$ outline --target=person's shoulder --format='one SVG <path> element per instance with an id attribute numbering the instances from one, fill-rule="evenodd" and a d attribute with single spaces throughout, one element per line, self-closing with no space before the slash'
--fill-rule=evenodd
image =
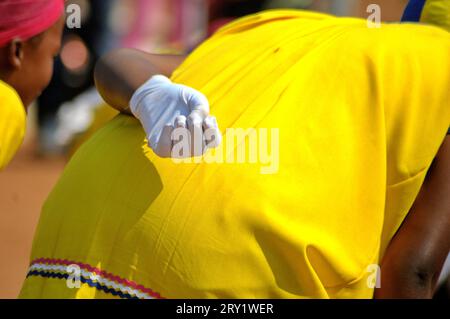
<path id="1" fill-rule="evenodd" d="M 18 103 L 21 102 L 20 98 L 18 94 L 15 89 L 5 82 L 4 82 L 0 80 L 0 96 L 4 102 L 5 99 Z"/>
<path id="2" fill-rule="evenodd" d="M 17 121 L 25 122 L 26 115 L 25 108 L 20 97 L 15 89 L 8 84 L 0 80 L 0 99 L 2 106 L 0 109 L 0 116 L 3 118 L 13 118 Z"/>
<path id="3" fill-rule="evenodd" d="M 24 137 L 26 124 L 26 115 L 25 108 L 19 96 L 15 90 L 5 82 L 0 81 L 0 158 L 0 171 L 5 167 L 6 167 L 16 153 L 22 142 Z"/>
<path id="4" fill-rule="evenodd" d="M 420 21 L 429 24 L 439 26 L 448 31 L 450 31 L 450 0 L 428 0 L 424 5 L 423 10 L 421 14 Z"/>

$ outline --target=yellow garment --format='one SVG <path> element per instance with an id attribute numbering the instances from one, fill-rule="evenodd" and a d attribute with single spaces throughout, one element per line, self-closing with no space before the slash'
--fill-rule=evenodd
<path id="1" fill-rule="evenodd" d="M 420 22 L 427 23 L 433 25 L 440 26 L 450 32 L 450 0 L 427 0 L 425 4 L 422 12 Z"/>
<path id="2" fill-rule="evenodd" d="M 69 152 L 71 156 L 88 140 L 90 139 L 92 135 L 101 128 L 108 122 L 118 115 L 118 111 L 113 108 L 105 103 L 102 103 L 95 108 L 95 110 L 92 122 L 86 131 L 78 136 L 77 135 L 72 143 L 71 143 Z"/>
<path id="3" fill-rule="evenodd" d="M 0 171 L 6 167 L 13 157 L 22 143 L 24 138 L 26 122 L 26 112 L 20 98 L 14 89 L 0 80 Z"/>
<path id="4" fill-rule="evenodd" d="M 390 24 L 369 30 L 365 20 L 335 17 L 300 11 L 269 11 L 247 17 L 226 26 L 197 49 L 173 75 L 173 80 L 201 90 L 209 99 L 224 135 L 223 146 L 230 142 L 231 134 L 226 128 L 279 128 L 279 170 L 271 174 L 260 174 L 266 163 L 178 163 L 158 158 L 145 146 L 144 134 L 138 122 L 131 117 L 119 116 L 103 128 L 77 152 L 45 204 L 34 241 L 30 271 L 21 293 L 22 298 L 106 298 L 115 293 L 124 298 L 132 296 L 178 298 L 372 298 L 373 290 L 366 282 L 373 277 L 372 264 L 378 264 L 390 240 L 407 214 L 423 182 L 426 173 L 446 134 L 449 123 L 450 38 L 447 32 L 428 26 Z M 67 264 L 77 264 L 83 271 L 81 289 L 67 288 Z M 100 275 L 100 282 L 90 281 L 93 272 Z"/>

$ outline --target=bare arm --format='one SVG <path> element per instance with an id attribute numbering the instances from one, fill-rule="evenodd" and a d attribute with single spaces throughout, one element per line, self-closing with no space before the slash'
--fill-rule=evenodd
<path id="1" fill-rule="evenodd" d="M 388 247 L 381 266 L 381 288 L 376 290 L 375 298 L 432 298 L 438 278 L 450 248 L 450 136 L 447 136 L 432 166 L 417 198 L 408 216 Z"/>
<path id="2" fill-rule="evenodd" d="M 170 77 L 174 70 L 182 63 L 185 58 L 183 55 L 163 55 L 151 54 L 136 50 L 130 49 L 119 49 L 108 54 L 101 58 L 97 64 L 95 69 L 94 76 L 97 89 L 105 101 L 111 106 L 121 112 L 131 114 L 128 105 L 133 93 L 153 75 L 160 74 Z"/>

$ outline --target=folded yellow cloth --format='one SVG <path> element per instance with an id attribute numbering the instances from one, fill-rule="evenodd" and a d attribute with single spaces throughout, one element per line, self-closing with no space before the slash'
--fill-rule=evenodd
<path id="1" fill-rule="evenodd" d="M 226 26 L 197 49 L 173 75 L 173 80 L 196 88 L 207 95 L 224 135 L 223 147 L 235 137 L 227 128 L 256 128 L 258 141 L 266 142 L 269 162 L 259 155 L 257 163 L 176 163 L 158 158 L 145 146 L 144 134 L 138 122 L 131 117 L 119 116 L 101 130 L 77 152 L 44 206 L 34 242 L 30 270 L 20 296 L 24 298 L 105 298 L 109 297 L 222 298 L 372 298 L 373 264 L 378 264 L 390 240 L 406 216 L 423 182 L 425 175 L 445 136 L 450 122 L 450 60 L 450 39 L 448 33 L 438 28 L 417 25 L 383 24 L 381 28 L 368 28 L 365 20 L 335 17 L 311 12 L 283 10 L 264 12 L 241 19 Z M 81 288 L 69 289 L 66 281 L 75 282 L 80 275 Z M 248 152 L 253 148 L 247 143 L 243 146 Z M 236 148 L 224 150 L 232 154 Z"/>

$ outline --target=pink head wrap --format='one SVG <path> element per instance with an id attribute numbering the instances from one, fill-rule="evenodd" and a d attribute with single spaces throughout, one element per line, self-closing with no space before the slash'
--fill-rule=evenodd
<path id="1" fill-rule="evenodd" d="M 0 48 L 16 38 L 20 38 L 22 40 L 26 40 L 46 30 L 56 23 L 63 13 L 64 11 L 64 0 L 0 0 Z"/>

